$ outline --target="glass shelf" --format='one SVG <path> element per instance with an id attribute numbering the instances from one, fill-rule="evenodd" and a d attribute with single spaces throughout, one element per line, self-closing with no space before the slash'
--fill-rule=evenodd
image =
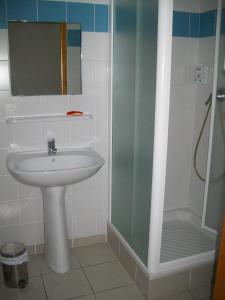
<path id="1" fill-rule="evenodd" d="M 5 121 L 9 124 L 20 122 L 25 122 L 30 121 L 28 122 L 34 121 L 47 120 L 45 121 L 64 120 L 85 120 L 92 119 L 93 117 L 93 115 L 89 113 L 84 113 L 83 115 L 75 116 L 68 116 L 64 114 L 51 114 L 33 115 L 29 115 L 13 116 L 7 117 Z"/>

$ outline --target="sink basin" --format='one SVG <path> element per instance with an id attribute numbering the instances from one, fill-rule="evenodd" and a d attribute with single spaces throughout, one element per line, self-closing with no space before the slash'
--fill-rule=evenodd
<path id="1" fill-rule="evenodd" d="M 92 149 L 88 148 L 75 148 L 58 151 L 56 155 L 50 157 L 46 151 L 36 151 L 16 152 L 8 154 L 6 162 L 8 170 L 15 179 L 22 183 L 40 188 L 42 192 L 44 216 L 44 230 L 45 258 L 46 262 L 51 269 L 58 273 L 66 273 L 71 267 L 71 255 L 68 240 L 67 226 L 65 208 L 65 189 L 67 185 L 74 184 L 84 180 L 94 175 L 104 165 L 104 159 L 96 152 Z"/>
<path id="2" fill-rule="evenodd" d="M 75 148 L 73 149 L 61 150 L 54 156 L 49 156 L 47 152 L 43 151 L 31 151 L 10 153 L 7 158 L 7 167 L 12 176 L 21 183 L 42 188 L 43 187 L 63 186 L 73 184 L 84 180 L 92 176 L 101 168 L 104 163 L 104 159 L 96 152 L 92 149 L 88 148 Z"/>

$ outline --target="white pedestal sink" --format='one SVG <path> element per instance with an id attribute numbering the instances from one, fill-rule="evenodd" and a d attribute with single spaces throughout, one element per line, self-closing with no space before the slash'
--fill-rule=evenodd
<path id="1" fill-rule="evenodd" d="M 41 188 L 43 198 L 44 218 L 44 231 L 45 253 L 45 258 L 48 265 L 52 270 L 58 273 L 65 273 L 71 268 L 71 258 L 68 240 L 65 209 L 65 189 L 66 185 L 73 184 L 84 180 L 94 175 L 101 168 L 104 163 L 104 159 L 96 152 L 92 149 L 88 148 L 76 148 L 74 149 L 68 149 L 59 151 L 55 156 L 49 156 L 46 151 L 36 151 L 16 152 L 8 154 L 7 159 L 7 167 L 12 176 L 21 183 Z"/>

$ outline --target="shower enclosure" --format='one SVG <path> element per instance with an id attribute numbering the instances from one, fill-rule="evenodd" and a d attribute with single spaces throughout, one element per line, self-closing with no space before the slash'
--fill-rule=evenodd
<path id="1" fill-rule="evenodd" d="M 209 10 L 203 8 L 197 13 L 187 12 L 188 20 L 199 18 L 200 28 L 194 40 L 184 38 L 175 27 L 180 15 L 186 18 L 186 12 L 177 12 L 172 0 L 113 0 L 112 5 L 112 115 L 111 130 L 112 134 L 111 169 L 111 214 L 110 225 L 150 275 L 181 269 L 214 260 L 217 234 L 220 229 L 225 203 L 225 103 L 219 100 L 225 99 L 225 69 L 224 65 L 225 41 L 225 16 L 222 12 L 223 2 L 219 0 L 217 6 Z M 194 172 L 194 151 L 207 108 L 204 104 L 212 92 L 212 102 L 209 116 L 199 146 L 197 157 L 198 166 L 205 180 L 200 180 Z M 209 64 L 209 74 L 207 84 L 198 86 L 194 81 L 195 71 L 193 64 L 202 65 L 202 61 Z M 208 16 L 215 21 L 216 30 L 209 34 L 204 27 L 204 21 Z M 184 73 L 179 73 L 183 66 L 190 65 L 187 69 L 190 74 L 186 82 L 181 84 L 181 79 Z M 189 49 L 197 52 L 195 56 Z M 200 53 L 206 49 L 205 54 Z M 181 51 L 181 46 L 185 48 Z"/>
<path id="2" fill-rule="evenodd" d="M 145 264 L 147 264 L 148 254 L 149 224 L 153 154 L 154 126 L 155 96 L 156 68 L 157 40 L 157 1 L 140 0 L 115 0 L 113 4 L 114 25 L 113 42 L 113 73 L 112 132 L 112 222 Z"/>

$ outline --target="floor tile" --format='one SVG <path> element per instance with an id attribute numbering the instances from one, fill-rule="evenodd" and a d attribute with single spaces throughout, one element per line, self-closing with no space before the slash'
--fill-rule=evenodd
<path id="1" fill-rule="evenodd" d="M 134 285 L 131 285 L 133 286 L 124 287 L 107 291 L 97 294 L 96 295 L 97 300 L 145 300 L 144 296 L 142 294 L 138 288 Z"/>
<path id="2" fill-rule="evenodd" d="M 38 257 L 39 267 L 42 274 L 49 274 L 54 273 L 48 266 L 45 261 L 44 255 L 42 254 L 38 255 Z M 80 265 L 76 255 L 73 250 L 72 253 L 72 264 L 71 269 L 76 269 L 80 268 Z"/>
<path id="3" fill-rule="evenodd" d="M 43 275 L 43 277 L 44 283 L 48 298 L 48 300 L 63 300 L 69 298 L 77 297 L 92 294 L 92 292 L 88 282 L 82 270 L 80 269 L 76 269 L 78 270 L 72 270 L 64 274 L 58 274 L 54 273 L 48 274 Z"/>
<path id="4" fill-rule="evenodd" d="M 31 278 L 28 284 L 25 289 L 16 289 L 8 287 L 7 287 L 3 284 L 0 285 L 0 291 L 1 299 L 8 300 L 46 300 L 46 298 L 44 288 L 42 281 L 40 277 L 34 277 L 36 278 Z"/>
<path id="5" fill-rule="evenodd" d="M 42 274 L 49 274 L 54 273 L 48 266 L 45 261 L 44 255 L 42 254 L 36 256 L 38 256 L 38 262 L 41 273 Z"/>
<path id="6" fill-rule="evenodd" d="M 31 255 L 33 256 L 29 256 L 28 267 L 28 271 L 29 277 L 33 277 L 40 276 L 41 274 L 39 266 L 39 260 L 37 255 Z"/>
<path id="7" fill-rule="evenodd" d="M 116 261 L 117 262 L 114 262 L 87 267 L 85 269 L 86 274 L 91 285 L 94 291 L 94 292 L 98 292 L 106 290 L 124 286 L 134 283 L 132 279 L 120 262 Z"/>
<path id="8" fill-rule="evenodd" d="M 107 243 L 100 243 L 102 244 L 98 244 L 82 247 L 76 248 L 75 251 L 77 254 L 79 259 L 82 266 L 89 266 L 117 260 L 117 258 L 112 249 Z"/>
<path id="9" fill-rule="evenodd" d="M 190 290 L 190 292 L 194 297 L 195 299 L 200 300 L 207 299 L 205 298 L 210 297 L 211 291 L 211 287 L 207 285 L 208 286 L 201 286 L 201 287 Z"/>
<path id="10" fill-rule="evenodd" d="M 3 273 L 2 266 L 0 266 L 0 283 L 4 281 Z"/>
<path id="11" fill-rule="evenodd" d="M 185 293 L 176 294 L 176 295 L 161 297 L 162 298 L 153 298 L 155 297 L 148 299 L 151 300 L 195 300 L 193 296 L 192 298 L 192 295 L 187 292 L 183 292 Z"/>
<path id="12" fill-rule="evenodd" d="M 96 300 L 95 296 L 93 295 L 90 295 L 86 296 L 77 298 L 69 299 L 72 300 Z"/>

